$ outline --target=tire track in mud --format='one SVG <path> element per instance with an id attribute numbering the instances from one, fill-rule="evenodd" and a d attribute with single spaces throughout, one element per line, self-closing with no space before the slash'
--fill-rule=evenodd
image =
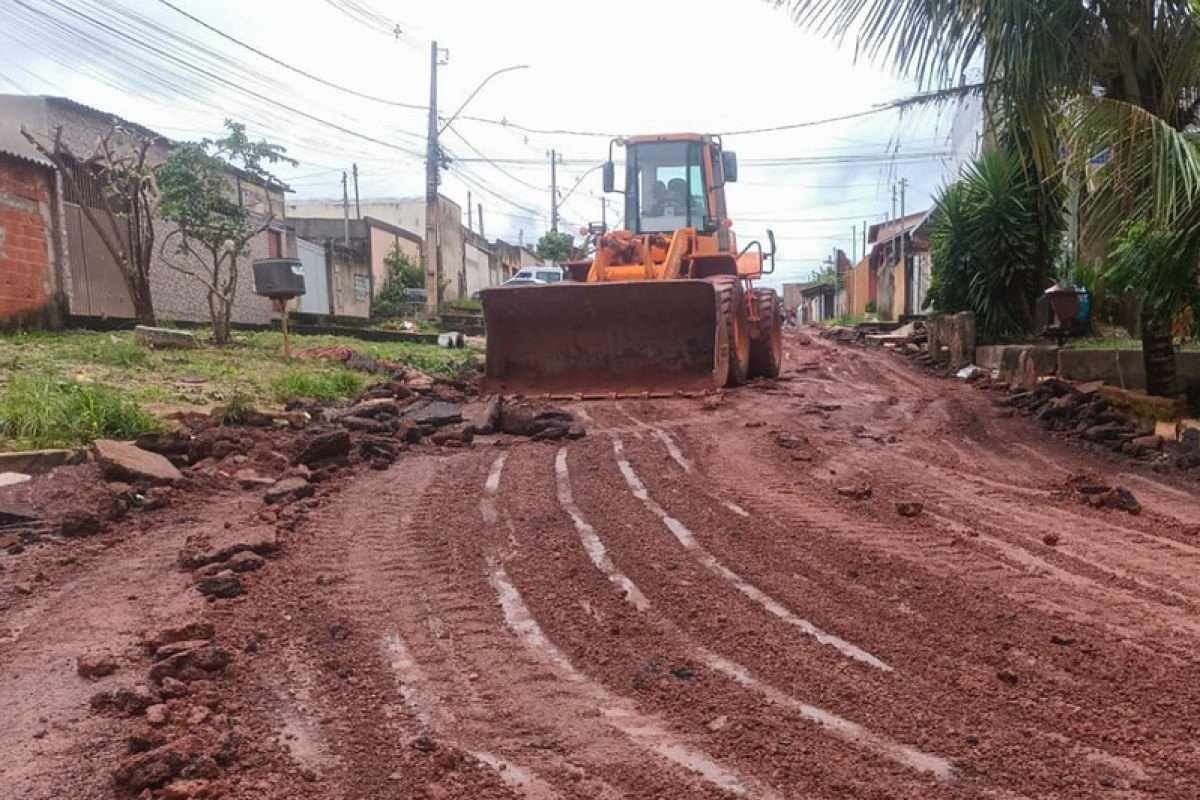
<path id="1" fill-rule="evenodd" d="M 844 519 L 839 519 L 832 513 L 817 518 L 809 515 L 807 522 L 801 523 L 800 530 L 820 530 L 839 537 L 845 535 L 850 542 L 862 538 L 865 542 L 869 542 L 869 548 L 875 549 L 878 543 L 888 543 L 896 535 L 885 526 L 865 520 L 861 522 L 857 520 L 851 523 Z M 1056 741 L 1055 738 L 1063 735 L 1054 731 L 1064 729 L 1059 723 L 1054 713 L 1037 715 L 1041 718 L 1033 730 L 1040 730 L 1033 739 L 1024 744 L 1017 744 L 1023 739 L 1013 740 L 1012 746 L 1016 746 L 1025 751 L 1039 753 L 1043 751 L 1056 754 L 1053 763 L 1060 765 L 1062 777 L 1081 771 L 1079 765 L 1068 759 L 1058 758 L 1062 749 L 1061 742 Z M 1126 763 L 1123 756 L 1113 755 L 1104 752 L 1102 741 L 1094 740 L 1089 734 L 1072 747 L 1076 750 L 1097 753 L 1103 756 L 1114 770 L 1118 770 L 1120 764 Z M 1043 654 L 1038 655 L 1038 672 L 1048 677 L 1057 675 L 1056 680 L 1071 680 L 1068 672 L 1064 672 L 1052 662 L 1063 660 L 1056 657 L 1055 648 L 1050 647 L 1049 662 Z M 995 694 L 995 688 L 985 694 L 990 695 L 985 706 L 979 709 L 984 718 L 992 718 L 997 712 L 1002 710 L 1007 702 L 1000 696 Z M 937 626 L 923 633 L 919 629 L 910 633 L 917 640 L 937 631 L 933 639 L 944 639 L 947 635 L 954 636 L 953 633 L 941 634 L 940 627 L 943 623 L 937 614 L 929 618 L 929 623 Z M 995 656 L 979 652 L 980 659 L 976 669 L 981 680 L 985 683 L 989 677 L 996 686 L 994 676 L 986 672 L 978 672 L 978 667 L 982 667 L 988 662 L 995 663 Z M 1121 780 L 1133 783 L 1146 779 L 1140 767 L 1136 770 L 1128 771 Z M 773 513 L 766 510 L 776 505 L 769 501 L 765 501 L 750 505 L 756 513 Z M 997 721 L 995 725 L 1002 728 L 1016 726 L 1028 726 L 1031 722 L 1014 719 L 1006 726 Z M 741 537 L 735 534 L 720 537 L 722 543 L 741 542 Z M 678 476 L 669 478 L 664 474 L 660 480 L 674 486 L 678 485 Z M 1012 657 L 1022 659 L 1026 657 L 1018 648 L 1012 648 Z M 828 505 L 828 501 L 816 501 L 812 508 L 819 508 Z M 1061 625 L 1050 622 L 1048 626 L 1051 630 L 1063 630 Z M 952 659 L 942 657 L 939 661 L 949 667 L 953 663 Z M 948 722 L 948 724 L 961 730 L 962 721 Z M 861 529 L 865 521 L 868 531 L 853 531 L 850 525 Z M 812 562 L 811 556 L 807 555 L 800 560 L 806 565 Z M 800 500 L 802 505 L 805 501 L 798 497 L 789 499 L 794 511 L 794 500 Z M 901 626 L 901 630 L 911 630 L 912 626 L 911 622 Z M 861 613 L 872 614 L 869 607 L 860 608 Z M 922 681 L 918 679 L 913 689 L 918 692 Z M 789 537 L 781 535 L 778 540 L 782 543 L 788 541 Z M 1041 645 L 1033 649 L 1035 650 L 1046 649 L 1045 639 Z M 919 619 L 924 616 L 920 605 L 917 605 Z M 914 554 L 910 552 L 902 555 L 906 561 Z M 946 652 L 953 653 L 959 647 L 949 647 Z M 743 474 L 749 471 L 741 467 L 736 474 Z M 692 516 L 704 516 L 697 510 Z M 991 618 L 989 613 L 980 608 L 981 612 L 989 614 L 986 618 Z M 1069 670 L 1074 670 L 1074 665 L 1065 667 Z M 726 457 L 729 453 L 721 452 L 722 457 Z M 1176 769 L 1180 769 L 1183 765 L 1176 765 Z M 1114 639 L 1110 644 L 1117 644 Z M 940 694 L 935 689 L 933 694 Z M 878 542 L 870 541 L 877 538 Z M 967 603 L 963 608 L 970 607 Z M 984 696 L 977 698 L 983 700 Z"/>
<path id="2" fill-rule="evenodd" d="M 307 590 L 300 591 L 301 605 L 285 617 L 289 620 L 302 611 L 309 634 L 293 634 L 287 671 L 298 678 L 289 684 L 285 732 L 301 736 L 287 743 L 302 746 L 295 755 L 319 771 L 333 796 L 382 796 L 397 789 L 400 778 L 451 798 L 466 797 L 497 800 L 528 795 L 511 789 L 510 779 L 494 764 L 464 748 L 466 762 L 445 750 L 460 746 L 450 735 L 442 739 L 441 756 L 419 754 L 411 742 L 430 727 L 397 680 L 393 650 L 399 638 L 393 614 L 407 603 L 403 591 L 392 585 L 393 548 L 411 524 L 414 509 L 422 502 L 438 468 L 437 460 L 420 457 L 407 461 L 402 481 L 396 468 L 362 477 L 334 501 L 312 516 L 298 558 L 321 569 L 315 583 L 326 588 L 312 601 Z M 333 631 L 345 638 L 330 651 Z M 290 712 L 304 714 L 299 720 L 288 720 Z"/>
<path id="3" fill-rule="evenodd" d="M 546 704 L 564 700 L 564 693 L 537 663 L 514 648 L 500 621 L 487 618 L 486 607 L 456 589 L 465 577 L 457 547 L 438 525 L 449 494 L 444 485 L 427 495 L 421 509 L 409 515 L 396 537 L 380 542 L 366 556 L 392 589 L 382 611 L 392 625 L 382 644 L 407 706 L 430 732 L 460 745 L 475 758 L 492 768 L 509 790 L 530 800 L 569 798 L 615 800 L 632 795 L 604 781 L 605 758 L 581 756 L 588 747 L 570 748 L 570 759 L 551 748 L 530 746 L 532 740 L 570 740 L 555 724 Z M 504 455 L 492 465 L 486 486 L 498 486 Z M 480 509 L 488 508 L 485 503 L 495 492 L 484 492 Z M 470 485 L 455 487 L 455 491 L 470 494 Z M 435 481 L 451 480 L 444 472 Z"/>
<path id="4" fill-rule="evenodd" d="M 498 558 L 489 556 L 490 579 L 495 589 L 507 624 L 523 643 L 530 654 L 539 657 L 558 672 L 565 681 L 579 685 L 593 699 L 600 710 L 600 717 L 645 750 L 698 775 L 705 781 L 730 794 L 773 800 L 783 800 L 774 790 L 754 780 L 735 774 L 708 756 L 677 739 L 659 721 L 638 712 L 628 700 L 616 696 L 578 671 L 568 658 L 547 638 Z M 502 454 L 494 462 L 485 486 L 485 498 L 495 501 L 506 456 Z M 630 582 L 624 587 L 632 602 L 642 595 Z M 494 518 L 494 507 L 484 506 L 484 516 Z M 580 515 L 575 522 L 590 528 Z M 594 548 L 601 543 L 594 537 L 590 542 Z"/>
<path id="5" fill-rule="evenodd" d="M 1194 587 L 1194 593 L 1179 591 L 1187 586 L 1186 577 L 1164 573 L 1169 568 L 1176 568 L 1178 561 L 1145 564 L 1138 570 L 1117 565 L 1131 556 L 1127 543 L 1100 539 L 1099 534 L 1131 535 L 1152 538 L 1152 534 L 1077 515 L 1059 508 L 1048 500 L 1041 503 L 1037 511 L 1030 511 L 1028 501 L 1013 500 L 979 492 L 969 492 L 969 498 L 948 489 L 963 481 L 952 470 L 930 465 L 925 470 L 917 460 L 900 454 L 886 454 L 882 458 L 902 461 L 909 466 L 908 474 L 921 482 L 920 494 L 936 501 L 941 514 L 971 529 L 990 532 L 991 543 L 1002 548 L 1013 562 L 1029 564 L 1053 563 L 1052 574 L 1059 579 L 1066 572 L 1078 577 L 1070 582 L 1078 586 L 1079 579 L 1108 591 L 1117 588 L 1143 603 L 1150 603 L 1175 617 L 1173 624 L 1200 634 L 1200 623 L 1194 622 L 1200 596 L 1200 587 Z M 1052 531 L 1077 530 L 1088 527 L 1088 536 L 1079 535 L 1060 543 L 1052 551 L 1041 542 L 1044 534 Z M 1163 538 L 1156 546 L 1180 551 L 1193 563 L 1200 555 L 1181 545 Z M 935 483 L 923 477 L 932 472 L 939 480 Z M 1000 525 L 990 522 L 994 517 L 1011 524 Z M 1014 548 L 1025 551 L 1021 554 L 1014 553 Z"/>
<path id="6" fill-rule="evenodd" d="M 668 610 L 656 604 L 649 612 L 639 612 L 620 576 L 597 569 L 594 557 L 603 564 L 606 545 L 587 536 L 588 529 L 612 527 L 619 503 L 644 515 L 644 509 L 624 490 L 615 495 L 603 513 L 588 512 L 582 534 L 559 500 L 554 467 L 557 457 L 542 458 L 537 448 L 523 448 L 509 465 L 524 483 L 546 487 L 539 499 L 527 494 L 519 505 L 507 504 L 520 533 L 521 555 L 505 564 L 511 581 L 520 588 L 526 605 L 550 641 L 593 680 L 633 699 L 644 712 L 660 718 L 685 739 L 704 742 L 703 750 L 723 764 L 775 786 L 788 797 L 818 798 L 883 796 L 927 800 L 957 797 L 952 782 L 941 781 L 904 762 L 904 750 L 889 751 L 890 741 L 827 713 L 823 721 L 842 730 L 833 731 L 814 722 L 825 710 L 794 699 L 806 677 L 796 677 L 775 689 L 731 659 L 719 657 L 668 620 L 658 621 Z M 822 660 L 849 674 L 848 663 L 831 650 Z M 665 548 L 678 548 L 672 537 L 646 532 Z M 638 581 L 638 592 L 650 593 L 652 587 Z M 914 746 L 911 755 L 919 761 L 922 753 Z M 732 610 L 718 606 L 711 610 L 722 613 Z M 572 497 L 566 505 L 580 510 Z M 857 746 L 846 742 L 857 735 Z"/>
<path id="7" fill-rule="evenodd" d="M 455 672 L 463 678 L 443 688 L 435 686 L 425 693 L 443 697 L 457 715 L 457 732 L 479 730 L 482 754 L 519 761 L 523 770 L 537 769 L 536 779 L 551 786 L 563 796 L 597 798 L 670 796 L 715 797 L 739 794 L 773 799 L 778 796 L 747 779 L 742 779 L 681 743 L 660 725 L 556 659 L 550 658 L 538 639 L 538 623 L 523 611 L 523 599 L 506 577 L 503 558 L 519 558 L 515 539 L 496 500 L 507 455 L 502 455 L 489 466 L 473 524 L 456 510 L 448 516 L 432 509 L 458 508 L 470 490 L 450 485 L 439 487 L 427 501 L 427 511 L 415 519 L 413 542 L 399 548 L 410 563 L 396 575 L 400 583 L 425 582 L 430 612 L 437 615 L 434 637 L 419 632 L 406 638 L 408 661 L 428 664 L 421 679 L 439 683 Z M 444 652 L 440 658 L 423 652 L 440 644 Z M 476 710 L 467 714 L 458 698 L 465 697 Z"/>
<path id="8" fill-rule="evenodd" d="M 625 456 L 623 442 L 618 436 L 611 439 L 618 467 L 631 492 L 652 514 L 658 518 L 684 549 L 711 572 L 729 583 L 740 592 L 776 617 L 824 645 L 831 647 L 844 656 L 884 672 L 892 672 L 894 668 L 872 654 L 836 635 L 826 632 L 797 614 L 726 566 L 699 543 L 690 529 L 655 502 Z"/>
<path id="9" fill-rule="evenodd" d="M 927 772 L 944 781 L 952 779 L 956 774 L 949 760 L 880 737 L 858 724 L 811 704 L 799 700 L 753 676 L 748 668 L 722 657 L 691 641 L 691 646 L 703 663 L 762 696 L 768 703 L 798 711 L 803 717 L 829 731 L 831 735 L 919 772 Z M 566 447 L 556 454 L 555 469 L 559 502 L 574 524 L 584 549 L 597 569 L 620 590 L 623 598 L 641 613 L 651 612 L 651 604 L 632 580 L 616 568 L 599 536 L 574 502 Z M 671 635 L 686 641 L 688 637 L 665 618 L 656 617 L 655 624 Z"/>

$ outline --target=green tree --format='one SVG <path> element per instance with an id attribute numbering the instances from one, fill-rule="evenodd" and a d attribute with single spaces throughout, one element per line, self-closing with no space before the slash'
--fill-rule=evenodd
<path id="1" fill-rule="evenodd" d="M 1000 148 L 986 154 L 964 171 L 962 178 L 944 189 L 936 202 L 930 239 L 933 274 L 926 304 L 943 313 L 974 312 L 980 334 L 992 341 L 1029 332 L 1033 326 L 1033 310 L 1036 299 L 1050 281 L 1049 261 L 1057 254 L 1058 228 L 1045 237 L 1039 223 L 1038 188 L 1030 181 L 1017 155 Z"/>
<path id="2" fill-rule="evenodd" d="M 1107 270 L 1102 276 L 1102 282 L 1116 289 L 1130 292 L 1142 302 L 1143 314 L 1150 325 L 1168 325 L 1190 308 L 1194 319 L 1200 319 L 1200 283 L 1195 275 L 1200 261 L 1200 234 L 1195 230 L 1179 232 L 1155 229 L 1142 220 L 1129 225 L 1115 238 Z M 1176 392 L 1175 354 L 1171 327 L 1156 331 L 1143 342 L 1143 355 L 1147 368 L 1147 391 L 1152 394 L 1167 395 Z"/>
<path id="3" fill-rule="evenodd" d="M 808 282 L 812 284 L 826 285 L 834 288 L 838 288 L 838 274 L 832 264 L 824 264 L 821 268 L 813 271 L 809 275 Z"/>
<path id="4" fill-rule="evenodd" d="M 536 248 L 536 256 L 545 261 L 560 263 L 571 259 L 574 248 L 574 239 L 570 234 L 554 231 L 548 231 L 538 242 Z"/>
<path id="5" fill-rule="evenodd" d="M 424 287 L 425 277 L 423 269 L 400 250 L 395 244 L 384 260 L 388 271 L 382 288 L 372 303 L 372 316 L 394 317 L 402 315 L 406 305 L 411 303 L 406 296 L 407 289 Z"/>
<path id="6" fill-rule="evenodd" d="M 295 165 L 283 146 L 248 139 L 243 124 L 227 121 L 225 137 L 178 145 L 157 171 L 162 217 L 177 227 L 164 239 L 159 258 L 169 267 L 199 282 L 205 287 L 215 343 L 224 345 L 230 341 L 230 323 L 242 259 L 249 254 L 251 241 L 269 227 L 275 217 L 271 191 L 280 185 L 268 167 L 281 162 Z M 266 213 L 254 212 L 245 205 L 246 182 L 265 188 Z"/>
<path id="7" fill-rule="evenodd" d="M 1200 223 L 1200 151 L 1190 130 L 1200 119 L 1200 12 L 1195 3 L 1178 0 L 1042 0 L 774 0 L 804 26 L 840 40 L 855 38 L 856 51 L 871 60 L 889 64 L 927 92 L 919 101 L 940 101 L 972 91 L 982 93 L 990 140 L 1005 131 L 1020 131 L 1025 144 L 1021 154 L 1043 178 L 1070 178 L 1089 188 L 1080 208 L 1083 236 L 1101 250 L 1130 218 L 1167 237 L 1190 237 Z M 1155 317 L 1170 312 L 1170 304 L 1148 299 L 1142 334 L 1146 354 L 1170 349 L 1170 320 Z M 1148 378 L 1155 391 L 1173 391 L 1174 374 Z M 964 88 L 962 75 L 977 64 L 983 67 L 980 83 Z M 1148 272 L 1174 272 L 1169 260 L 1141 264 Z M 1174 371 L 1174 359 L 1147 363 L 1147 369 Z M 1154 292 L 1170 282 L 1148 277 L 1138 282 Z"/>
<path id="8" fill-rule="evenodd" d="M 44 143 L 22 127 L 21 134 L 52 163 L 77 198 L 88 198 L 90 202 L 79 203 L 80 210 L 112 259 L 119 268 L 138 321 L 151 327 L 157 323 L 150 283 L 156 235 L 155 221 L 160 199 L 150 150 L 161 141 L 148 133 L 115 122 L 100 138 L 93 152 L 87 156 L 77 155 L 63 140 L 61 127 L 56 129 L 51 144 Z"/>

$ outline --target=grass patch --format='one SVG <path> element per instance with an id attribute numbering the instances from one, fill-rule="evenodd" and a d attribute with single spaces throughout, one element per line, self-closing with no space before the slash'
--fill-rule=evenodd
<path id="1" fill-rule="evenodd" d="M 128 399 L 141 404 L 227 405 L 234 396 L 243 395 L 251 405 L 266 407 L 300 396 L 343 397 L 372 378 L 348 371 L 342 364 L 316 359 L 282 359 L 282 335 L 275 332 L 235 332 L 235 344 L 221 348 L 206 346 L 190 350 L 145 350 L 133 342 L 132 332 L 68 331 L 0 334 L 0 380 L 31 374 L 51 375 L 86 384 L 111 386 L 120 390 Z M 483 356 L 478 350 L 449 350 L 430 345 L 405 342 L 367 342 L 347 337 L 293 335 L 292 342 L 295 352 L 317 347 L 346 346 L 375 359 L 412 366 L 434 375 L 450 376 Z M 320 378 L 294 378 L 293 373 L 324 376 Z"/>
<path id="2" fill-rule="evenodd" d="M 331 401 L 354 395 L 362 391 L 365 381 L 359 374 L 345 370 L 323 371 L 304 369 L 292 369 L 276 377 L 271 384 L 274 399 L 281 403 L 304 399 Z"/>
<path id="3" fill-rule="evenodd" d="M 109 386 L 82 384 L 63 378 L 45 374 L 25 374 L 13 376 L 0 396 L 0 435 L 16 449 L 82 445 L 99 438 L 127 439 L 159 428 L 158 422 L 121 391 Z"/>

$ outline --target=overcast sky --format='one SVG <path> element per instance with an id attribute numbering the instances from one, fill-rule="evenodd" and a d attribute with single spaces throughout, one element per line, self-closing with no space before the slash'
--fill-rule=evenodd
<path id="1" fill-rule="evenodd" d="M 449 63 L 440 70 L 440 107 L 450 113 L 489 72 L 523 63 L 531 68 L 496 76 L 463 113 L 539 129 L 628 134 L 673 131 L 726 132 L 848 115 L 912 93 L 915 88 L 868 64 L 854 64 L 852 45 L 841 47 L 794 27 L 784 13 L 759 0 L 541 0 L 405 2 L 378 0 L 169 0 L 202 21 L 284 62 L 364 95 L 421 106 L 428 104 L 429 40 L 449 50 Z M 0 0 L 0 91 L 63 94 L 183 139 L 217 134 L 225 117 L 246 121 L 251 133 L 285 144 L 301 165 L 280 171 L 302 197 L 341 197 L 341 170 L 357 161 L 363 197 L 423 194 L 425 112 L 354 96 L 286 70 L 195 23 L 158 0 Z M 730 216 L 743 243 L 773 226 L 780 240 L 780 273 L 774 281 L 804 278 L 837 245 L 851 253 L 851 225 L 880 221 L 891 211 L 893 182 L 908 178 L 908 212 L 929 207 L 930 196 L 975 148 L 975 111 L 899 115 L 894 111 L 805 129 L 725 137 L 742 162 L 740 182 L 729 189 Z M 510 127 L 463 119 L 443 139 L 457 163 L 444 176 L 442 192 L 465 206 L 468 191 L 483 204 L 487 236 L 535 241 L 549 225 L 549 149 L 557 149 L 568 162 L 558 170 L 563 193 L 608 152 L 607 137 L 521 132 Z M 563 204 L 564 225 L 575 227 L 600 218 L 600 173 L 593 170 Z M 755 161 L 800 158 L 802 163 L 764 164 Z M 479 156 L 516 163 L 488 164 Z"/>

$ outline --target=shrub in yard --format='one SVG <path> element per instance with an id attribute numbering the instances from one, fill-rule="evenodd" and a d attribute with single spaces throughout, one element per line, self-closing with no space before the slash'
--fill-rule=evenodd
<path id="1" fill-rule="evenodd" d="M 284 403 L 302 399 L 312 399 L 330 401 L 357 394 L 363 390 L 364 380 L 357 374 L 343 370 L 328 372 L 301 370 L 291 370 L 277 377 L 272 383 L 272 391 L 278 401 Z"/>
<path id="2" fill-rule="evenodd" d="M 371 313 L 373 317 L 399 317 L 412 308 L 412 301 L 406 294 L 406 289 L 424 287 L 424 273 L 421 267 L 400 251 L 398 246 L 394 246 L 384 260 L 388 271 L 383 286 L 373 301 Z"/>
<path id="3" fill-rule="evenodd" d="M 100 385 L 87 385 L 48 375 L 17 375 L 9 382 L 0 398 L 0 435 L 20 446 L 36 448 L 86 444 L 98 438 L 128 439 L 159 428 L 157 420 L 114 388 Z"/>
<path id="4" fill-rule="evenodd" d="M 974 312 L 981 339 L 994 341 L 1032 331 L 1034 302 L 1050 281 L 1050 267 L 1058 250 L 1057 222 L 1041 210 L 1042 198 L 1018 156 L 999 149 L 985 155 L 969 167 L 959 181 L 945 188 L 937 200 L 930 237 L 933 273 L 927 305 L 942 313 Z"/>

